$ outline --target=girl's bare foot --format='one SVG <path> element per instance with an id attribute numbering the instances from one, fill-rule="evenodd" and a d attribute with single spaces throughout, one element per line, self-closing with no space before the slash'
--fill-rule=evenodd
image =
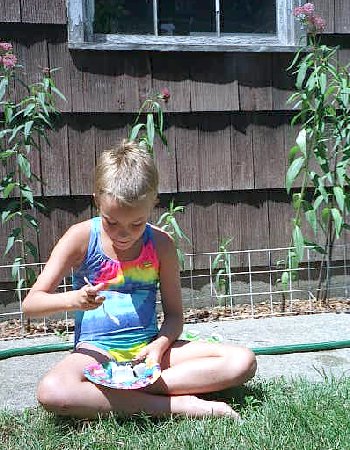
<path id="1" fill-rule="evenodd" d="M 171 399 L 171 407 L 172 413 L 186 415 L 194 417 L 206 417 L 210 416 L 221 417 L 231 417 L 231 418 L 239 421 L 241 419 L 240 415 L 224 402 L 214 401 L 210 401 L 204 400 L 192 395 L 185 395 L 181 396 L 173 396 Z"/>

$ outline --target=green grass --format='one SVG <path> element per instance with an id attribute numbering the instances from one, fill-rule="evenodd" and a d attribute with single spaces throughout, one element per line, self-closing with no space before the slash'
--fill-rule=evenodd
<path id="1" fill-rule="evenodd" d="M 350 378 L 328 379 L 321 383 L 312 383 L 301 379 L 290 381 L 279 379 L 271 381 L 256 381 L 243 388 L 221 393 L 217 396 L 231 399 L 234 396 L 237 409 L 241 412 L 244 422 L 240 425 L 226 418 L 189 419 L 185 418 L 153 419 L 142 415 L 127 419 L 123 419 L 113 416 L 91 422 L 56 417 L 39 409 L 29 409 L 19 415 L 4 411 L 0 413 L 0 449 L 12 450 L 36 449 L 45 450 L 82 449 L 105 450 L 113 449 L 152 450 L 223 450 L 227 449 L 242 450 L 336 450 L 350 450 Z"/>

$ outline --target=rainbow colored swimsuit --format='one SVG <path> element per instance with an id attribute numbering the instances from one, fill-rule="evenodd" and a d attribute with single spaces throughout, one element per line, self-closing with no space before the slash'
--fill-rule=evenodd
<path id="1" fill-rule="evenodd" d="M 83 341 L 107 351 L 119 361 L 131 359 L 137 354 L 140 349 L 154 339 L 158 332 L 156 309 L 156 295 L 159 278 L 159 262 L 156 252 L 153 239 L 153 231 L 151 225 L 147 223 L 143 236 L 143 245 L 139 257 L 131 261 L 123 261 L 113 260 L 103 253 L 101 242 L 101 217 L 94 217 L 91 221 L 90 238 L 87 253 L 83 262 L 73 275 L 73 289 L 79 289 L 86 284 L 83 277 L 87 277 L 91 284 L 105 283 L 104 289 L 99 294 L 105 297 L 104 304 L 93 310 L 85 311 L 76 311 L 75 318 L 75 346 Z"/>

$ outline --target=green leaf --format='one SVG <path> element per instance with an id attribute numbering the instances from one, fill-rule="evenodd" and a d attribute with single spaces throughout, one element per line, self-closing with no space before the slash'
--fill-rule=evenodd
<path id="1" fill-rule="evenodd" d="M 298 145 L 293 146 L 291 149 L 290 149 L 288 157 L 289 163 L 290 165 L 292 162 L 295 158 L 295 157 L 299 151 L 300 150 Z"/>
<path id="2" fill-rule="evenodd" d="M 299 89 L 303 88 L 302 87 L 303 82 L 305 78 L 308 66 L 307 62 L 304 59 L 301 63 L 297 73 L 296 87 Z"/>
<path id="3" fill-rule="evenodd" d="M 299 174 L 302 167 L 305 161 L 305 157 L 300 157 L 296 159 L 295 159 L 289 167 L 286 176 L 286 187 L 288 194 L 295 180 Z"/>
<path id="4" fill-rule="evenodd" d="M 338 186 L 336 186 L 333 188 L 333 192 L 340 210 L 340 211 L 344 211 L 345 197 L 345 195 L 342 188 Z"/>
<path id="5" fill-rule="evenodd" d="M 343 223 L 343 219 L 342 216 L 337 208 L 332 208 L 331 211 L 334 222 L 335 223 L 336 237 L 339 238 L 340 236 Z"/>
<path id="6" fill-rule="evenodd" d="M 40 229 L 39 228 L 38 222 L 36 218 L 31 215 L 26 213 L 25 215 L 24 213 L 24 217 L 28 225 L 35 229 L 36 230 Z"/>
<path id="7" fill-rule="evenodd" d="M 326 225 L 328 222 L 328 221 L 330 214 L 330 209 L 327 207 L 326 207 L 322 209 L 321 216 L 322 220 Z"/>
<path id="8" fill-rule="evenodd" d="M 2 223 L 5 223 L 9 221 L 15 217 L 16 216 L 21 216 L 21 212 L 19 211 L 15 211 L 13 212 L 9 210 L 4 210 L 6 211 L 2 211 L 1 215 Z"/>
<path id="9" fill-rule="evenodd" d="M 290 249 L 288 252 L 288 267 L 292 269 L 294 269 L 298 268 L 299 262 L 299 260 L 295 250 L 294 249 Z"/>
<path id="10" fill-rule="evenodd" d="M 177 255 L 179 263 L 179 265 L 181 270 L 184 270 L 185 266 L 185 262 L 184 253 L 180 250 L 182 249 L 176 248 Z"/>
<path id="11" fill-rule="evenodd" d="M 168 147 L 168 142 L 166 137 L 164 133 L 163 132 L 159 132 L 159 136 L 163 144 L 163 145 L 167 147 L 168 152 L 170 152 L 169 148 Z"/>
<path id="12" fill-rule="evenodd" d="M 161 137 L 163 133 L 164 122 L 162 109 L 160 107 L 158 110 L 158 119 L 159 133 Z"/>
<path id="13" fill-rule="evenodd" d="M 22 279 L 19 279 L 16 285 L 16 290 L 17 288 L 18 292 L 21 290 L 25 283 L 25 278 L 20 278 Z"/>
<path id="14" fill-rule="evenodd" d="M 21 190 L 22 196 L 27 200 L 31 207 L 34 205 L 34 200 L 33 193 L 29 187 L 27 186 L 26 188 L 22 189 Z"/>
<path id="15" fill-rule="evenodd" d="M 222 253 L 219 253 L 214 259 L 212 263 L 212 266 L 213 270 L 217 269 L 222 262 L 223 262 Z"/>
<path id="16" fill-rule="evenodd" d="M 131 131 L 129 135 L 129 140 L 134 141 L 135 141 L 137 137 L 140 130 L 145 127 L 145 124 L 141 123 L 140 123 L 136 125 L 131 129 Z"/>
<path id="17" fill-rule="evenodd" d="M 24 110 L 23 113 L 24 117 L 26 117 L 30 115 L 33 110 L 35 110 L 35 105 L 34 103 L 30 103 Z"/>
<path id="18" fill-rule="evenodd" d="M 299 261 L 301 261 L 303 257 L 304 251 L 304 239 L 300 228 L 297 224 L 296 226 L 295 224 L 292 235 L 293 240 L 293 244 L 295 248 L 296 255 Z"/>
<path id="19" fill-rule="evenodd" d="M 317 218 L 316 213 L 314 209 L 311 209 L 307 211 L 306 210 L 305 215 L 306 219 L 312 228 L 315 235 L 317 232 Z"/>
<path id="20" fill-rule="evenodd" d="M 34 283 L 36 281 L 37 275 L 32 267 L 26 267 L 25 270 L 26 283 L 26 287 L 30 288 Z"/>
<path id="21" fill-rule="evenodd" d="M 43 92 L 39 92 L 37 95 L 37 99 L 41 106 L 43 111 L 44 111 L 46 117 L 49 117 L 48 105 L 46 101 L 46 97 L 44 93 Z"/>
<path id="22" fill-rule="evenodd" d="M 312 72 L 308 79 L 306 83 L 306 87 L 308 91 L 312 91 L 315 88 L 316 84 L 316 80 L 317 80 L 315 72 Z"/>
<path id="23" fill-rule="evenodd" d="M 14 189 L 16 187 L 17 183 L 13 182 L 10 182 L 4 189 L 2 193 L 3 197 L 4 198 L 8 198 L 11 193 Z"/>
<path id="24" fill-rule="evenodd" d="M 319 77 L 319 81 L 321 93 L 323 95 L 325 94 L 327 87 L 327 77 L 325 73 L 321 73 Z"/>
<path id="25" fill-rule="evenodd" d="M 328 194 L 326 189 L 325 189 L 323 181 L 321 177 L 318 177 L 317 180 L 317 189 L 320 193 L 322 197 L 324 202 L 327 203 L 328 203 Z"/>
<path id="26" fill-rule="evenodd" d="M 336 173 L 339 185 L 342 187 L 343 187 L 345 183 L 346 171 L 343 161 L 342 161 L 336 165 Z"/>
<path id="27" fill-rule="evenodd" d="M 31 177 L 31 168 L 29 160 L 22 154 L 20 152 L 17 156 L 18 166 L 19 164 L 20 169 L 28 179 L 29 178 Z"/>
<path id="28" fill-rule="evenodd" d="M 13 110 L 14 106 L 11 104 L 5 104 L 4 111 L 5 120 L 7 124 L 10 124 L 12 120 L 13 116 Z"/>
<path id="29" fill-rule="evenodd" d="M 0 154 L 0 160 L 6 160 L 12 156 L 16 154 L 17 153 L 13 150 L 4 150 L 6 151 L 1 151 Z"/>
<path id="30" fill-rule="evenodd" d="M 282 273 L 281 279 L 281 283 L 282 285 L 284 290 L 288 290 L 289 286 L 290 276 L 290 272 L 288 271 L 286 271 Z"/>
<path id="31" fill-rule="evenodd" d="M 290 65 L 286 70 L 289 71 L 296 65 L 296 63 L 300 57 L 301 50 L 299 49 L 296 53 Z"/>
<path id="32" fill-rule="evenodd" d="M 324 95 L 325 97 L 326 100 L 330 95 L 334 94 L 333 93 L 336 89 L 336 87 L 334 86 L 329 86 Z"/>
<path id="33" fill-rule="evenodd" d="M 14 260 L 11 271 L 12 279 L 15 280 L 16 280 L 19 273 L 20 267 L 22 262 L 22 258 L 20 257 L 18 257 Z"/>
<path id="34" fill-rule="evenodd" d="M 1 102 L 3 98 L 6 92 L 6 91 L 8 84 L 8 79 L 5 75 L 1 80 L 0 85 L 0 100 Z"/>
<path id="35" fill-rule="evenodd" d="M 32 125 L 33 127 L 34 121 L 32 120 L 30 121 L 29 121 L 25 123 L 24 132 L 25 140 L 26 138 L 26 141 L 29 136 L 31 131 Z"/>
<path id="36" fill-rule="evenodd" d="M 51 91 L 55 93 L 58 96 L 65 101 L 67 101 L 66 97 L 65 96 L 62 92 L 55 87 L 53 86 L 51 86 Z"/>
<path id="37" fill-rule="evenodd" d="M 156 223 L 157 226 L 160 226 L 167 217 L 169 214 L 169 212 L 166 212 L 161 215 Z"/>
<path id="38" fill-rule="evenodd" d="M 305 129 L 301 129 L 296 139 L 296 143 L 305 158 L 306 156 L 307 138 L 307 134 Z"/>
<path id="39" fill-rule="evenodd" d="M 298 209 L 300 206 L 302 202 L 302 200 L 301 193 L 294 193 L 292 197 L 292 201 L 293 207 L 294 209 Z"/>
<path id="40" fill-rule="evenodd" d="M 10 251 L 13 246 L 15 242 L 15 237 L 13 236 L 9 236 L 7 242 L 7 244 L 5 250 L 4 255 L 7 255 L 9 251 Z"/>
<path id="41" fill-rule="evenodd" d="M 148 115 L 147 113 L 147 132 L 148 144 L 153 150 L 154 143 L 154 139 L 155 131 L 154 122 L 153 113 L 149 113 Z"/>
<path id="42" fill-rule="evenodd" d="M 325 249 L 319 245 L 313 242 L 306 240 L 304 242 L 306 246 L 310 247 L 311 249 L 316 251 L 321 254 L 325 254 L 327 253 Z"/>
<path id="43" fill-rule="evenodd" d="M 36 261 L 37 261 L 38 257 L 38 251 L 35 245 L 30 241 L 26 241 L 25 244 L 29 251 Z"/>
<path id="44" fill-rule="evenodd" d="M 183 236 L 183 235 L 182 231 L 177 222 L 175 218 L 173 217 L 170 218 L 170 223 L 174 230 L 177 237 L 181 239 Z"/>
<path id="45" fill-rule="evenodd" d="M 43 113 L 38 113 L 37 116 L 39 118 L 50 128 L 52 128 L 52 124 L 49 119 L 42 114 Z"/>
<path id="46" fill-rule="evenodd" d="M 24 129 L 24 125 L 20 125 L 16 127 L 12 130 L 12 133 L 8 141 L 10 143 L 16 138 L 18 133 L 22 130 Z"/>

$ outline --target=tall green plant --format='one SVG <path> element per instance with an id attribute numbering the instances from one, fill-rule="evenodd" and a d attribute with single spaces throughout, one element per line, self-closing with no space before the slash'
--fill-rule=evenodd
<path id="1" fill-rule="evenodd" d="M 1 216 L 2 224 L 11 223 L 13 228 L 9 234 L 4 256 L 13 248 L 15 256 L 12 268 L 12 277 L 17 283 L 18 293 L 21 288 L 29 288 L 35 280 L 35 273 L 33 269 L 26 266 L 20 273 L 20 266 L 38 260 L 38 246 L 30 240 L 31 229 L 38 233 L 39 226 L 34 210 L 42 208 L 42 204 L 35 198 L 32 188 L 32 183 L 36 181 L 41 182 L 40 176 L 33 172 L 31 161 L 31 153 L 35 151 L 41 152 L 42 139 L 47 140 L 47 131 L 53 127 L 54 117 L 58 112 L 55 106 L 55 96 L 64 97 L 56 87 L 53 80 L 49 69 L 44 69 L 41 81 L 27 86 L 17 75 L 20 69 L 11 44 L 2 42 L 0 46 L 0 106 L 3 112 L 0 122 L 0 159 L 4 168 L 4 175 L 0 181 L 1 209 Z M 21 100 L 15 101 L 14 84 L 23 86 L 26 94 Z"/>
<path id="2" fill-rule="evenodd" d="M 157 222 L 157 226 L 158 226 L 169 234 L 173 238 L 176 248 L 177 254 L 179 261 L 181 269 L 185 269 L 185 257 L 184 253 L 181 248 L 180 243 L 181 240 L 185 240 L 190 244 L 190 240 L 181 228 L 178 223 L 176 217 L 179 213 L 183 213 L 185 208 L 182 206 L 175 206 L 174 200 L 172 200 L 167 211 L 161 215 Z"/>
<path id="3" fill-rule="evenodd" d="M 226 300 L 231 291 L 231 256 L 228 249 L 229 244 L 232 242 L 233 238 L 227 238 L 221 240 L 219 246 L 218 253 L 214 259 L 212 264 L 212 268 L 215 273 L 215 286 L 217 297 L 220 299 L 224 297 L 225 301 L 224 305 L 226 309 Z"/>
<path id="4" fill-rule="evenodd" d="M 307 45 L 299 49 L 290 67 L 296 76 L 296 92 L 288 99 L 298 111 L 292 119 L 292 125 L 299 125 L 300 129 L 296 142 L 289 152 L 289 166 L 286 176 L 286 191 L 292 194 L 294 213 L 292 228 L 291 246 L 281 279 L 283 287 L 287 290 L 290 281 L 297 278 L 296 270 L 303 258 L 305 246 L 309 246 L 323 255 L 318 288 L 318 298 L 327 299 L 331 279 L 330 268 L 335 240 L 339 238 L 344 230 L 350 228 L 346 221 L 350 208 L 349 178 L 350 158 L 350 88 L 348 66 L 342 68 L 337 61 L 337 47 L 332 47 L 322 44 L 320 34 L 324 30 L 325 24 L 324 20 L 316 14 L 313 3 L 307 3 L 294 10 L 294 15 L 308 31 Z M 305 238 L 307 224 L 311 229 L 315 238 L 311 241 Z M 301 187 L 292 192 L 293 187 L 297 179 L 301 179 Z M 322 277 L 326 267 L 325 279 Z M 321 236 L 323 242 L 317 242 Z"/>
<path id="5" fill-rule="evenodd" d="M 136 141 L 145 149 L 154 156 L 154 149 L 155 137 L 158 136 L 163 144 L 167 146 L 167 140 L 164 131 L 164 114 L 160 101 L 168 102 L 170 95 L 168 88 L 163 88 L 160 92 L 147 98 L 142 104 L 131 128 L 128 138 L 131 140 Z M 185 255 L 181 248 L 181 240 L 185 240 L 190 243 L 189 239 L 179 225 L 176 218 L 178 214 L 184 211 L 184 206 L 175 206 L 174 199 L 170 203 L 167 211 L 161 215 L 157 222 L 158 226 L 169 234 L 173 238 L 175 245 L 181 269 L 184 269 L 185 263 Z"/>
<path id="6" fill-rule="evenodd" d="M 154 153 L 154 143 L 156 135 L 158 135 L 164 145 L 167 146 L 167 140 L 164 131 L 164 116 L 162 107 L 158 100 L 166 102 L 170 99 L 170 93 L 167 88 L 163 88 L 161 92 L 147 98 L 142 104 L 136 117 L 128 136 L 129 140 L 136 141 L 149 152 L 152 154 Z"/>

